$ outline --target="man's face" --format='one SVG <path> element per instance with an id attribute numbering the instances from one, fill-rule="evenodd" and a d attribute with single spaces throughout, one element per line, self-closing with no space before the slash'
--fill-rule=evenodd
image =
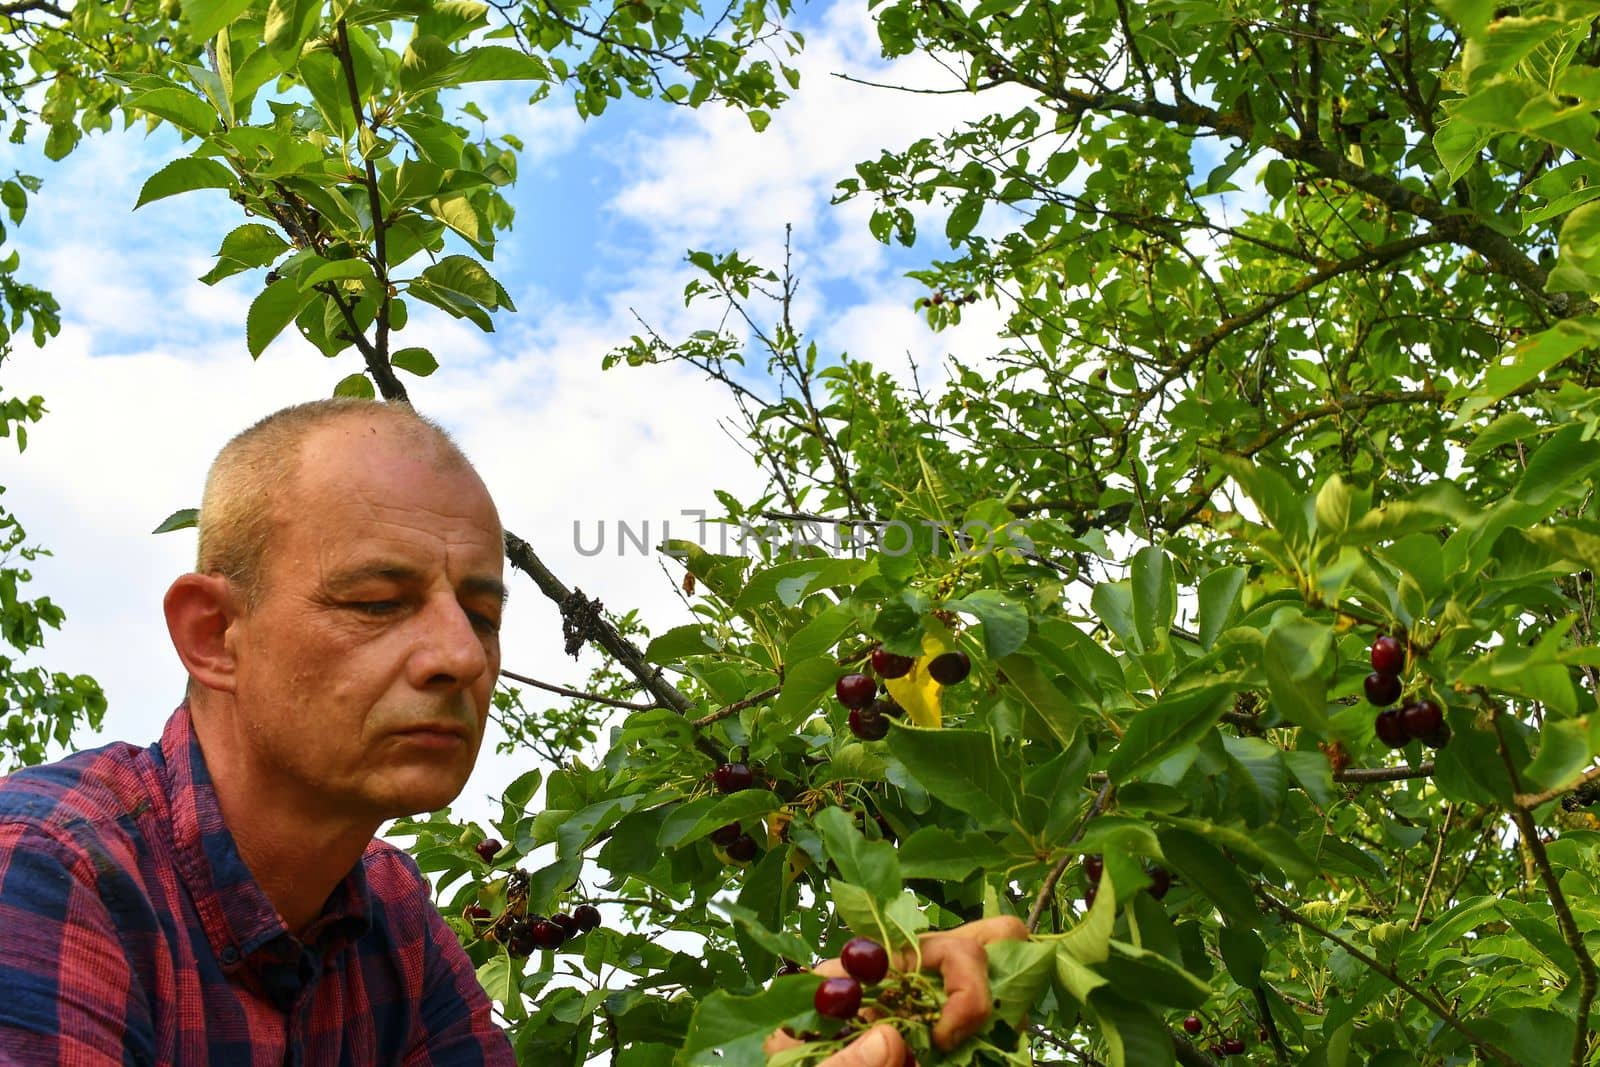
<path id="1" fill-rule="evenodd" d="M 236 659 L 235 704 L 240 721 L 234 735 L 250 750 L 240 754 L 263 787 L 294 789 L 326 811 L 381 820 L 440 808 L 458 796 L 473 768 L 500 664 L 503 546 L 498 514 L 481 481 L 470 471 L 439 466 L 428 447 L 402 437 L 382 419 L 346 418 L 317 430 L 304 443 L 298 475 L 278 497 L 276 527 L 267 551 L 260 603 L 231 626 L 227 639 Z M 444 727 L 455 733 L 417 732 L 423 726 Z"/>

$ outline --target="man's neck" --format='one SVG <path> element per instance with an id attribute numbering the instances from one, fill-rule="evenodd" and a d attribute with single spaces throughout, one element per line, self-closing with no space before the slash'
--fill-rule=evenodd
<path id="1" fill-rule="evenodd" d="M 305 795 L 278 782 L 262 781 L 252 770 L 248 761 L 236 759 L 239 739 L 227 736 L 230 720 L 224 707 L 196 713 L 191 705 L 192 719 L 213 784 L 222 816 L 245 864 L 292 933 L 299 935 L 319 917 L 329 896 L 356 865 L 381 824 L 380 820 L 331 817 L 327 811 L 308 810 Z"/>

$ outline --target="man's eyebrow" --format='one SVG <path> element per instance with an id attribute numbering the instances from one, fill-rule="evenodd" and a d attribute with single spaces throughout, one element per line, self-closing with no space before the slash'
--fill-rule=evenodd
<path id="1" fill-rule="evenodd" d="M 418 584 L 422 579 L 422 572 L 409 565 L 390 562 L 376 562 L 330 576 L 327 585 L 336 592 L 369 580 L 383 580 L 401 584 Z M 471 595 L 488 594 L 494 596 L 503 607 L 508 600 L 509 591 L 505 584 L 497 579 L 470 575 L 461 582 L 461 592 Z"/>

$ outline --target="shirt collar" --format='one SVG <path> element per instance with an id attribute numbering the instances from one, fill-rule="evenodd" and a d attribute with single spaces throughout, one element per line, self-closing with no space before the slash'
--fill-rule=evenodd
<path id="1" fill-rule="evenodd" d="M 175 864 L 196 909 L 213 951 L 226 970 L 233 970 L 262 948 L 290 932 L 241 857 L 224 820 L 186 700 L 169 719 L 153 754 L 165 789 Z M 370 928 L 373 905 L 363 858 L 331 893 L 320 917 L 305 931 L 304 942 L 330 951 L 344 941 L 358 937 Z"/>

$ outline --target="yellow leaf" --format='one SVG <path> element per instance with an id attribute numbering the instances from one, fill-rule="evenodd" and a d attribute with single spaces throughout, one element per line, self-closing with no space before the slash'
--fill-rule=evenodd
<path id="1" fill-rule="evenodd" d="M 927 673 L 927 665 L 935 656 L 956 648 L 953 639 L 945 632 L 924 633 L 922 638 L 923 656 L 917 659 L 910 672 L 899 678 L 885 680 L 885 685 L 890 695 L 908 714 L 914 725 L 925 728 L 940 728 L 942 724 L 942 686 Z"/>

